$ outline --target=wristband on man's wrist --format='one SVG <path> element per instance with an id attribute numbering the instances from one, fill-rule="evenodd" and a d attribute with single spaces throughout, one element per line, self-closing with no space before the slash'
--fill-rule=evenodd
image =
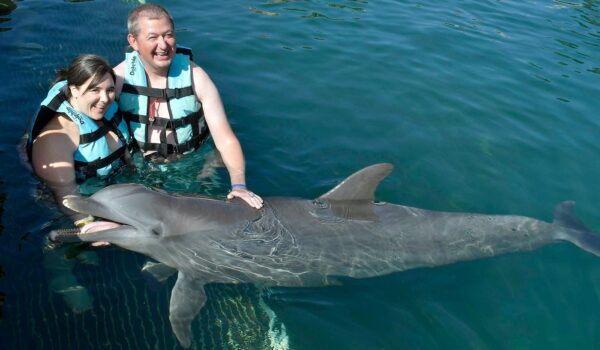
<path id="1" fill-rule="evenodd" d="M 231 185 L 232 189 L 239 188 L 247 188 L 246 184 L 233 184 Z"/>

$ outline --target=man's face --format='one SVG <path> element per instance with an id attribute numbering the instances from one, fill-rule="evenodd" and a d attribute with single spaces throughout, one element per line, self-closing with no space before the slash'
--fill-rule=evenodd
<path id="1" fill-rule="evenodd" d="M 169 19 L 166 17 L 155 18 L 141 17 L 139 20 L 139 34 L 135 37 L 129 33 L 128 40 L 133 49 L 137 51 L 145 69 L 157 73 L 166 74 L 173 58 L 175 54 L 176 46 L 176 41 L 174 32 Z"/>

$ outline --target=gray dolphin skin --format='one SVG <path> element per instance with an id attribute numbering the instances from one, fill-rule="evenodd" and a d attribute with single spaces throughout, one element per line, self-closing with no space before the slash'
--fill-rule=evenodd
<path id="1" fill-rule="evenodd" d="M 414 268 L 439 266 L 461 261 L 483 258 L 511 252 L 528 251 L 556 241 L 568 241 L 593 254 L 600 255 L 600 238 L 583 225 L 574 215 L 574 202 L 564 202 L 556 206 L 552 224 L 524 216 L 504 215 L 488 215 L 453 212 L 438 212 L 392 204 L 373 202 L 376 186 L 393 170 L 392 164 L 375 164 L 359 171 L 316 200 L 282 197 L 267 197 L 261 210 L 254 209 L 238 200 L 229 202 L 207 198 L 175 195 L 132 184 L 110 186 L 89 197 L 68 197 L 63 203 L 73 210 L 123 224 L 117 228 L 74 236 L 53 232 L 50 237 L 55 240 L 107 241 L 126 249 L 147 255 L 160 263 L 146 263 L 145 270 L 161 280 L 178 271 L 178 276 L 170 298 L 170 320 L 175 334 L 182 346 L 189 348 L 191 323 L 206 302 L 204 285 L 211 283 L 254 283 L 260 286 L 307 287 L 340 284 L 340 277 L 363 278 L 383 275 Z"/>

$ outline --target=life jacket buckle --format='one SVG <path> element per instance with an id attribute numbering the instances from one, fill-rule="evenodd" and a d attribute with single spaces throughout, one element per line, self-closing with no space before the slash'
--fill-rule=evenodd
<path id="1" fill-rule="evenodd" d="M 164 96 L 166 100 L 170 100 L 174 98 L 177 99 L 179 99 L 183 97 L 183 89 L 179 88 L 175 88 L 171 89 L 165 89 L 164 92 Z"/>

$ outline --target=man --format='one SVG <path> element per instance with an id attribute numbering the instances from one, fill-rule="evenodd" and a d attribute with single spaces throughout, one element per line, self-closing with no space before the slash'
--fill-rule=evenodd
<path id="1" fill-rule="evenodd" d="M 114 68 L 117 78 L 115 87 L 120 110 L 128 121 L 135 140 L 147 159 L 160 162 L 168 162 L 177 158 L 182 154 L 193 151 L 201 145 L 208 135 L 208 129 L 229 173 L 232 187 L 227 199 L 239 197 L 255 208 L 262 208 L 263 199 L 247 189 L 245 181 L 245 162 L 240 143 L 230 127 L 217 89 L 205 71 L 194 63 L 184 53 L 177 53 L 174 25 L 171 15 L 161 6 L 154 4 L 144 4 L 132 10 L 128 18 L 128 42 L 134 51 L 125 55 L 126 59 Z"/>

